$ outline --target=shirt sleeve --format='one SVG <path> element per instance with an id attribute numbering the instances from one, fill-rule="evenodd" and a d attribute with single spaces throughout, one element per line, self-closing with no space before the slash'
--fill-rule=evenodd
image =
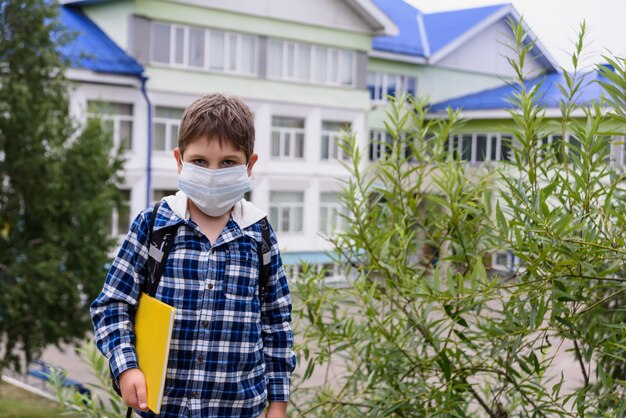
<path id="1" fill-rule="evenodd" d="M 138 363 L 135 348 L 134 321 L 134 313 L 138 304 L 140 286 L 145 276 L 148 256 L 147 246 L 149 225 L 145 210 L 136 217 L 117 255 L 112 264 L 101 292 L 89 307 L 94 327 L 94 336 L 97 347 L 107 358 L 115 379 L 125 370 L 138 367 Z"/>
<path id="2" fill-rule="evenodd" d="M 291 374 L 294 370 L 296 361 L 293 351 L 293 334 L 291 328 L 291 315 L 292 309 L 291 298 L 279 251 L 278 244 L 275 233 L 270 226 L 271 260 L 270 273 L 267 284 L 264 303 L 262 307 L 262 330 L 266 368 L 268 395 L 268 402 L 285 402 L 289 401 Z"/>

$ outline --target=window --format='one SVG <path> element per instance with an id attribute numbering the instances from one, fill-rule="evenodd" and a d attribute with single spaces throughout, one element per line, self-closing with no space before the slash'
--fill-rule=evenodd
<path id="1" fill-rule="evenodd" d="M 270 192 L 270 223 L 280 232 L 299 232 L 303 230 L 304 192 Z"/>
<path id="2" fill-rule="evenodd" d="M 388 96 L 397 97 L 404 95 L 410 95 L 414 96 L 416 92 L 416 78 L 412 76 L 393 74 L 378 72 L 368 72 L 368 88 L 370 92 L 370 98 L 374 101 L 387 102 Z"/>
<path id="3" fill-rule="evenodd" d="M 186 68 L 199 69 L 249 75 L 257 74 L 258 50 L 258 38 L 254 36 L 211 30 L 194 27 L 153 22 L 152 26 L 151 49 L 151 62 Z"/>
<path id="4" fill-rule="evenodd" d="M 275 158 L 286 159 L 299 159 L 304 158 L 304 140 L 305 136 L 304 125 L 304 119 L 275 116 L 272 120 L 271 156 Z"/>
<path id="5" fill-rule="evenodd" d="M 562 134 L 552 134 L 542 138 L 540 145 L 540 153 L 543 158 L 552 158 L 559 163 L 563 163 L 579 155 L 581 146 L 580 142 L 573 134 L 566 134 L 565 139 Z"/>
<path id="6" fill-rule="evenodd" d="M 300 277 L 300 265 L 296 264 L 293 264 L 289 265 L 283 265 L 284 271 L 287 278 L 289 282 L 293 282 L 297 281 Z"/>
<path id="7" fill-rule="evenodd" d="M 330 48 L 314 45 L 271 39 L 268 44 L 268 77 L 272 78 L 346 86 L 353 86 L 355 82 L 356 55 L 354 51 Z"/>
<path id="8" fill-rule="evenodd" d="M 343 217 L 341 216 L 342 210 L 340 195 L 334 192 L 322 192 L 320 198 L 319 232 L 320 232 L 326 236 L 331 236 L 333 233 L 343 229 Z"/>
<path id="9" fill-rule="evenodd" d="M 448 142 L 444 145 L 446 154 L 452 154 L 452 158 L 459 159 L 475 164 L 480 164 L 487 161 L 510 161 L 511 157 L 511 146 L 512 136 L 508 134 L 486 133 L 475 133 L 471 134 L 450 135 Z"/>
<path id="10" fill-rule="evenodd" d="M 617 160 L 618 164 L 626 165 L 626 137 L 618 137 L 616 138 L 615 139 L 615 145 L 617 146 L 618 150 L 616 157 L 616 162 Z"/>
<path id="11" fill-rule="evenodd" d="M 382 158 L 386 156 L 391 154 L 392 150 L 392 138 L 390 134 L 384 130 L 371 130 L 370 133 L 369 156 L 369 161 L 377 161 Z"/>
<path id="12" fill-rule="evenodd" d="M 494 270 L 505 271 L 511 273 L 515 272 L 517 270 L 525 270 L 525 263 L 521 259 L 514 255 L 513 251 L 498 251 L 492 255 L 492 267 Z"/>
<path id="13" fill-rule="evenodd" d="M 189 33 L 189 65 L 193 67 L 203 68 L 205 60 L 205 31 L 201 29 L 195 28 L 190 28 Z"/>
<path id="14" fill-rule="evenodd" d="M 130 228 L 131 215 L 130 210 L 130 190 L 120 190 L 122 197 L 118 206 L 113 210 L 111 218 L 111 225 L 110 232 L 112 236 L 126 235 Z"/>
<path id="15" fill-rule="evenodd" d="M 153 145 L 153 151 L 172 151 L 177 145 L 178 130 L 184 110 L 185 109 L 164 107 L 157 106 L 155 109 L 155 113 L 153 127 L 153 136 L 154 140 Z"/>
<path id="16" fill-rule="evenodd" d="M 316 267 L 317 271 L 322 274 L 324 279 L 333 281 L 341 278 L 341 272 L 338 264 L 334 263 L 326 263 L 324 264 L 318 264 Z"/>
<path id="17" fill-rule="evenodd" d="M 158 63 L 170 63 L 170 44 L 171 40 L 170 29 L 170 24 L 152 23 L 152 37 L 151 60 Z"/>
<path id="18" fill-rule="evenodd" d="M 321 141 L 322 139 L 321 148 L 321 159 L 323 160 L 338 159 L 347 160 L 348 156 L 345 151 L 341 149 L 341 144 L 343 140 L 344 132 L 349 132 L 351 128 L 350 124 L 346 122 L 337 122 L 323 121 L 322 124 Z"/>
<path id="19" fill-rule="evenodd" d="M 128 150 L 132 149 L 133 114 L 133 104 L 109 102 L 88 101 L 87 106 L 87 118 L 100 118 L 104 129 L 109 131 L 113 138 L 113 142 L 115 146 L 121 146 L 123 150 Z"/>

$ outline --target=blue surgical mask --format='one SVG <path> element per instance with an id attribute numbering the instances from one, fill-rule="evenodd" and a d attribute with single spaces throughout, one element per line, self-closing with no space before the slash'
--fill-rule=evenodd
<path id="1" fill-rule="evenodd" d="M 179 189 L 184 192 L 202 212 L 209 216 L 216 217 L 223 215 L 231 209 L 237 202 L 241 200 L 246 192 L 250 190 L 250 180 L 248 175 L 246 166 L 242 165 L 221 169 L 213 170 L 204 168 L 188 163 L 183 163 L 181 172 L 179 176 Z"/>

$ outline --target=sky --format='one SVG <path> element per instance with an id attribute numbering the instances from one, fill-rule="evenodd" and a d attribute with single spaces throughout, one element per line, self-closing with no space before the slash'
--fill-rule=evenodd
<path id="1" fill-rule="evenodd" d="M 572 69 L 571 58 L 581 21 L 586 20 L 587 34 L 581 62 L 583 68 L 604 62 L 602 55 L 607 55 L 607 49 L 614 55 L 622 57 L 626 56 L 626 0 L 514 0 L 509 1 L 524 18 L 529 27 L 547 49 L 558 64 L 568 70 Z M 506 0 L 405 0 L 425 13 L 506 3 Z"/>

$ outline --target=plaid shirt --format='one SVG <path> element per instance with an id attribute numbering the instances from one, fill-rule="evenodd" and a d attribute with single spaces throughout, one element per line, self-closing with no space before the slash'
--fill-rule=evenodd
<path id="1" fill-rule="evenodd" d="M 292 351 L 293 338 L 290 326 L 291 316 L 291 300 L 274 232 L 271 231 L 271 267 L 262 308 L 258 296 L 259 257 L 256 243 L 262 239 L 259 221 L 242 230 L 231 218 L 213 246 L 193 221 L 180 219 L 164 201 L 155 220 L 154 230 L 180 222 L 155 298 L 178 308 L 171 343 L 163 402 L 159 417 L 256 417 L 262 413 L 267 401 L 288 401 L 290 376 L 295 366 L 295 358 Z M 148 252 L 147 239 L 152 211 L 150 207 L 137 216 L 111 267 L 102 291 L 90 306 L 97 345 L 109 360 L 115 378 L 128 368 L 138 367 L 134 346 L 133 320 L 139 297 L 140 287 L 146 277 Z M 154 413 L 140 413 L 144 417 L 155 417 Z"/>

